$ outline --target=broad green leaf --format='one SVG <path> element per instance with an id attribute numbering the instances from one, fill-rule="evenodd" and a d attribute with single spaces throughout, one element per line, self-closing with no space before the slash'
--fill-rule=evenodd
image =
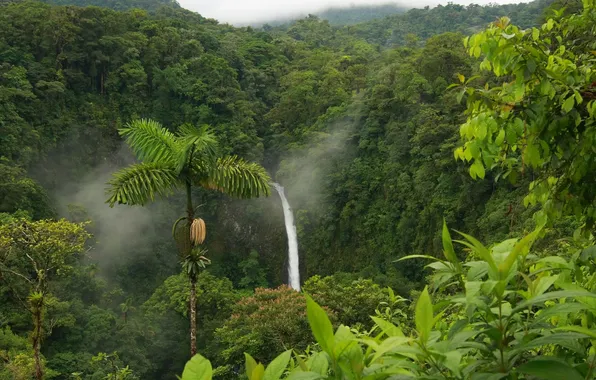
<path id="1" fill-rule="evenodd" d="M 508 373 L 474 373 L 471 378 L 473 380 L 499 380 L 504 378 L 508 376 Z"/>
<path id="2" fill-rule="evenodd" d="M 459 351 L 455 350 L 453 350 L 446 353 L 445 356 L 443 363 L 448 369 L 456 375 L 459 376 L 460 371 L 459 367 L 462 359 L 462 355 Z"/>
<path id="3" fill-rule="evenodd" d="M 540 310 L 538 314 L 534 318 L 532 322 L 535 323 L 541 323 L 545 320 L 552 317 L 560 315 L 566 315 L 566 314 L 579 312 L 587 308 L 587 306 L 577 302 L 567 302 L 565 303 L 557 304 L 548 308 Z"/>
<path id="4" fill-rule="evenodd" d="M 309 369 L 313 372 L 323 375 L 327 375 L 329 364 L 327 357 L 325 353 L 320 352 L 318 353 L 314 353 L 309 360 L 309 365 L 310 365 Z"/>
<path id="5" fill-rule="evenodd" d="M 527 308 L 536 304 L 544 303 L 545 302 L 551 300 L 567 298 L 576 298 L 585 297 L 596 298 L 596 293 L 589 292 L 584 290 L 574 290 L 568 291 L 564 291 L 559 291 L 549 292 L 544 294 L 522 302 L 515 307 L 512 311 L 513 315 L 514 314 L 519 311 Z"/>
<path id="6" fill-rule="evenodd" d="M 403 337 L 404 335 L 401 329 L 392 323 L 385 320 L 384 319 L 372 316 L 371 318 L 372 318 L 376 325 L 380 328 L 382 332 L 388 336 L 388 337 L 399 336 Z"/>
<path id="7" fill-rule="evenodd" d="M 333 354 L 334 337 L 332 325 L 326 313 L 309 295 L 306 295 L 307 305 L 307 317 L 315 339 L 324 351 L 331 355 Z"/>
<path id="8" fill-rule="evenodd" d="M 564 103 L 563 102 L 562 109 L 567 113 L 568 113 L 573 109 L 575 102 L 575 98 L 572 96 L 568 97 Z"/>
<path id="9" fill-rule="evenodd" d="M 212 367 L 210 361 L 198 354 L 191 358 L 191 360 L 186 363 L 182 376 L 182 380 L 212 380 Z"/>
<path id="10" fill-rule="evenodd" d="M 588 337 L 593 338 L 591 339 L 596 339 L 596 331 L 579 326 L 565 326 L 555 329 L 557 331 L 570 331 L 575 332 L 586 335 Z"/>
<path id="11" fill-rule="evenodd" d="M 425 287 L 419 298 L 415 308 L 415 320 L 416 328 L 419 334 L 422 341 L 426 342 L 429 338 L 433 323 L 433 308 L 431 300 L 428 291 L 428 287 Z"/>
<path id="12" fill-rule="evenodd" d="M 570 333 L 555 333 L 553 334 L 533 339 L 528 342 L 524 344 L 519 345 L 511 350 L 511 353 L 514 354 L 531 350 L 547 345 L 556 345 L 565 346 L 569 343 L 585 337 L 580 334 Z M 565 328 L 555 330 L 566 330 Z M 595 337 L 596 334 L 592 333 Z"/>
<path id="13" fill-rule="evenodd" d="M 500 129 L 498 134 L 495 140 L 495 144 L 499 146 L 503 144 L 505 137 L 505 131 L 504 129 Z"/>
<path id="14" fill-rule="evenodd" d="M 457 257 L 455 253 L 452 241 L 445 219 L 443 221 L 442 235 L 442 239 L 444 254 L 447 260 L 448 260 L 454 264 L 458 264 L 459 262 Z"/>
<path id="15" fill-rule="evenodd" d="M 411 339 L 406 337 L 391 337 L 386 339 L 379 345 L 371 362 L 372 364 L 386 353 L 391 351 L 400 346 L 402 346 L 411 341 Z"/>
<path id="16" fill-rule="evenodd" d="M 264 368 L 263 364 L 259 363 L 255 368 L 253 371 L 249 380 L 262 380 L 264 375 L 265 368 Z"/>
<path id="17" fill-rule="evenodd" d="M 263 380 L 280 380 L 285 371 L 287 367 L 291 357 L 292 350 L 287 350 L 275 358 L 267 367 L 264 373 Z"/>
<path id="18" fill-rule="evenodd" d="M 287 380 L 313 380 L 326 379 L 326 377 L 314 372 L 293 372 L 288 376 Z"/>
<path id="19" fill-rule="evenodd" d="M 544 380 L 584 380 L 584 377 L 576 370 L 568 364 L 562 361 L 557 360 L 554 358 L 540 357 L 521 365 L 518 369 L 519 372 L 531 375 Z"/>
<path id="20" fill-rule="evenodd" d="M 509 272 L 518 258 L 522 254 L 526 255 L 529 250 L 541 231 L 543 227 L 539 227 L 519 241 L 513 248 L 513 249 L 504 262 L 499 265 L 499 271 L 501 279 L 505 279 L 509 276 Z"/>
<path id="21" fill-rule="evenodd" d="M 246 353 L 244 353 L 245 357 L 245 364 L 246 374 L 249 379 L 250 379 L 252 374 L 258 363 L 256 361 L 250 354 Z"/>
<path id="22" fill-rule="evenodd" d="M 559 277 L 558 275 L 556 276 L 547 276 L 541 277 L 535 280 L 533 284 L 532 296 L 536 296 L 541 295 L 547 291 L 556 281 Z"/>
<path id="23" fill-rule="evenodd" d="M 488 249 L 475 238 L 462 232 L 456 231 L 461 235 L 468 241 L 463 241 L 457 240 L 455 241 L 466 246 L 473 250 L 481 259 L 488 263 L 490 268 L 495 272 L 493 273 L 498 273 L 498 269 L 493 257 Z"/>

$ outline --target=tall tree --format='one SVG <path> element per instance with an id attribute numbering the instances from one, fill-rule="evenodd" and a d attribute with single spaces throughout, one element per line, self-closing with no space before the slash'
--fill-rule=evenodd
<path id="1" fill-rule="evenodd" d="M 187 124 L 180 127 L 175 134 L 162 127 L 159 123 L 151 120 L 136 120 L 119 131 L 140 161 L 115 173 L 109 184 L 107 203 L 111 206 L 117 203 L 132 205 L 144 205 L 154 200 L 158 196 L 164 197 L 177 190 L 184 189 L 187 201 L 186 208 L 186 216 L 179 219 L 174 225 L 173 232 L 178 243 L 181 255 L 185 258 L 194 258 L 193 252 L 202 241 L 198 239 L 191 239 L 191 226 L 195 220 L 195 210 L 192 199 L 193 186 L 216 190 L 240 198 L 257 197 L 270 194 L 270 178 L 264 168 L 257 164 L 247 162 L 236 156 L 220 156 L 217 151 L 217 141 L 207 125 L 199 128 Z M 196 298 L 191 296 L 190 309 L 191 355 L 196 355 Z M 178 229 L 179 222 L 185 219 L 187 221 Z M 194 276 L 190 276 L 192 286 Z"/>
<path id="2" fill-rule="evenodd" d="M 68 273 L 77 254 L 82 252 L 86 241 L 89 236 L 85 230 L 83 224 L 74 224 L 64 220 L 56 221 L 45 220 L 34 222 L 22 219 L 15 219 L 7 223 L 0 225 L 0 279 L 8 285 L 23 307 L 31 313 L 33 320 L 32 342 L 35 362 L 35 379 L 40 380 L 44 378 L 44 372 L 41 357 L 41 343 L 43 336 L 43 326 L 44 318 L 50 293 L 50 286 L 52 281 Z"/>

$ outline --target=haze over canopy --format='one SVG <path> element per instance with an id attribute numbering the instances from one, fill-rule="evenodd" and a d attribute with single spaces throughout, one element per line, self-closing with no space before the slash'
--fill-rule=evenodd
<path id="1" fill-rule="evenodd" d="M 179 0 L 181 6 L 199 13 L 206 17 L 217 19 L 221 22 L 236 24 L 243 24 L 285 18 L 319 11 L 329 7 L 343 7 L 354 5 L 386 4 L 392 2 L 383 0 L 269 0 Z M 448 1 L 428 0 L 420 1 L 405 1 L 393 2 L 407 7 L 418 8 L 428 5 L 433 6 L 440 4 L 446 5 Z M 472 3 L 483 5 L 494 3 L 501 4 L 512 3 L 529 2 L 529 0 L 510 1 L 506 0 L 478 0 L 474 1 L 456 0 L 453 3 L 466 5 Z"/>

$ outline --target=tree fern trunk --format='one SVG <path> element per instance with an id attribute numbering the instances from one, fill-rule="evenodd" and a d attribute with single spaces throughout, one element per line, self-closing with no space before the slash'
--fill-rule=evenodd
<path id="1" fill-rule="evenodd" d="M 190 332 L 191 352 L 191 356 L 194 356 L 197 352 L 197 344 L 196 333 L 197 335 L 196 326 L 196 280 L 191 279 L 190 300 Z"/>
<path id="2" fill-rule="evenodd" d="M 193 356 L 197 353 L 196 322 L 196 280 L 191 275 L 190 304 L 190 334 L 191 352 L 191 356 Z M 190 227 L 194 218 L 194 208 L 192 202 L 192 193 L 191 182 L 187 178 L 186 182 L 187 202 L 187 208 L 188 228 L 187 232 L 189 235 Z"/>

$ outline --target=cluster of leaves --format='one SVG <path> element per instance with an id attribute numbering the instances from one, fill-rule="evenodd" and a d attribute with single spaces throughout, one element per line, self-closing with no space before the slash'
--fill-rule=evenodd
<path id="1" fill-rule="evenodd" d="M 537 173 L 529 185 L 530 191 L 525 200 L 526 204 L 542 206 L 542 218 L 557 220 L 560 216 L 571 214 L 584 221 L 587 229 L 592 230 L 596 216 L 593 172 L 596 167 L 593 150 L 596 120 L 596 69 L 595 64 L 596 4 L 590 0 L 585 0 L 583 9 L 568 16 L 564 10 L 557 11 L 539 28 L 522 29 L 510 23 L 509 18 L 503 18 L 484 31 L 464 40 L 471 56 L 484 57 L 479 68 L 496 76 L 495 84 L 489 83 L 479 89 L 473 85 L 473 78 L 465 79 L 462 75 L 461 94 L 467 94 L 467 122 L 462 125 L 460 131 L 466 144 L 455 152 L 456 157 L 472 163 L 469 173 L 474 177 L 484 178 L 486 169 L 498 170 L 497 178 L 508 178 L 514 182 L 528 173 Z"/>
<path id="2" fill-rule="evenodd" d="M 247 375 L 249 379 L 389 379 L 397 377 L 436 379 L 591 379 L 594 375 L 596 356 L 592 343 L 596 337 L 593 331 L 596 296 L 593 292 L 593 262 L 583 264 L 580 251 L 564 256 L 546 256 L 532 250 L 532 245 L 542 232 L 542 226 L 521 239 L 510 239 L 487 247 L 471 236 L 461 233 L 463 240 L 455 241 L 465 248 L 466 258 L 461 261 L 445 225 L 442 236 L 445 260 L 428 257 L 434 261 L 427 266 L 435 270 L 431 287 L 441 295 L 442 301 L 433 304 L 428 287 L 419 295 L 414 312 L 415 330 L 407 336 L 400 327 L 380 318 L 372 317 L 376 327 L 370 335 L 356 335 L 342 324 L 334 333 L 332 324 L 324 310 L 307 296 L 307 315 L 312 332 L 321 350 L 303 357 L 297 354 L 292 362 L 289 350 L 271 361 L 267 369 L 256 366 L 253 358 L 247 355 Z M 211 375 L 204 358 L 196 357 L 187 366 L 182 379 L 210 379 Z M 194 377 L 189 369 L 200 363 L 202 367 L 198 377 Z"/>

